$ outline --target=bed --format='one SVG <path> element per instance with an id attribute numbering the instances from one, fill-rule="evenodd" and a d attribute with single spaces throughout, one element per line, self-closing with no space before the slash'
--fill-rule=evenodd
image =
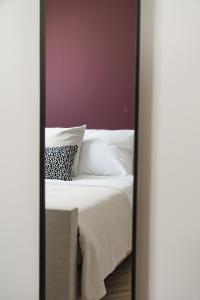
<path id="1" fill-rule="evenodd" d="M 66 245 L 63 245 L 66 251 L 64 255 L 67 260 L 69 259 L 73 265 L 71 268 L 71 275 L 67 274 L 67 266 L 64 270 L 60 270 L 60 277 L 67 282 L 63 284 L 63 288 L 56 284 L 56 278 L 51 278 L 48 284 L 54 291 L 52 296 L 48 294 L 48 299 L 77 299 L 77 281 L 78 249 L 80 246 L 81 258 L 81 299 L 88 300 L 100 300 L 106 293 L 104 279 L 131 253 L 132 207 L 132 198 L 133 176 L 98 176 L 87 175 L 83 176 L 78 176 L 71 182 L 67 182 L 51 180 L 46 180 L 46 202 L 47 218 L 52 218 L 52 214 L 60 213 L 57 222 L 53 222 L 54 226 L 59 221 L 63 231 L 64 226 L 75 230 L 75 232 L 68 233 L 69 241 L 66 240 Z M 55 251 L 56 243 L 52 241 L 50 246 L 47 240 L 47 248 Z M 64 287 L 66 298 L 58 298 L 58 288 L 60 293 Z M 57 254 L 57 264 L 62 264 L 62 255 Z M 76 235 L 77 243 L 74 244 L 74 235 Z M 73 246 L 70 254 L 70 244 Z M 53 269 L 58 268 L 54 263 Z M 47 278 L 50 271 L 51 270 L 47 270 Z M 63 227 L 62 220 L 66 223 Z M 68 275 L 72 277 L 67 279 Z M 47 226 L 49 224 L 47 219 Z M 58 257 L 61 259 L 60 263 Z M 47 232 L 47 238 L 49 237 Z"/>
<path id="2" fill-rule="evenodd" d="M 87 130 L 83 127 L 76 128 L 64 129 L 54 128 L 47 131 L 47 143 L 50 157 L 55 149 L 55 155 L 68 146 L 71 139 L 70 150 L 77 144 L 81 150 L 77 155 L 81 157 L 73 167 L 72 171 L 73 181 L 46 179 L 46 296 L 47 300 L 98 300 L 103 298 L 106 293 L 104 282 L 105 278 L 114 271 L 117 266 L 131 253 L 132 240 L 132 212 L 133 190 L 132 160 L 133 156 L 133 130 Z M 63 156 L 59 156 L 55 161 L 52 169 L 52 158 L 48 165 L 48 175 L 55 175 L 55 171 L 63 177 L 63 168 L 57 168 L 57 164 Z M 80 141 L 80 131 L 83 141 Z"/>

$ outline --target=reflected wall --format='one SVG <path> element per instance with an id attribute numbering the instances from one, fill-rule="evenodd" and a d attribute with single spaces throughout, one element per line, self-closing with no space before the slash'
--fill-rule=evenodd
<path id="1" fill-rule="evenodd" d="M 46 127 L 53 127 L 58 126 L 62 127 L 77 126 L 77 124 L 82 124 L 87 120 L 88 128 L 125 129 L 130 129 L 134 128 L 135 119 L 134 114 L 135 73 L 136 41 L 136 2 L 132 0 L 89 1 L 91 0 L 82 1 L 46 0 Z"/>

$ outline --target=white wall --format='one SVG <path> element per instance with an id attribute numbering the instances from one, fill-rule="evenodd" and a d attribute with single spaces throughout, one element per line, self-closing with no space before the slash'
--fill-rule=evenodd
<path id="1" fill-rule="evenodd" d="M 39 0 L 2 0 L 0 4 L 0 103 L 0 184 L 0 254 L 0 299 L 5 300 L 38 300 L 39 290 L 39 173 Z"/>
<path id="2" fill-rule="evenodd" d="M 137 295 L 137 300 L 200 300 L 200 294 L 200 0 L 142 0 L 141 27 L 141 78 L 140 91 L 141 95 L 140 112 L 140 138 L 138 218 Z"/>

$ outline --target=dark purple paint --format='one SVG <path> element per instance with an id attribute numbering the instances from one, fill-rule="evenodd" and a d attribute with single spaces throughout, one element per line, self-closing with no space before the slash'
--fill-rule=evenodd
<path id="1" fill-rule="evenodd" d="M 134 93 L 135 71 L 135 56 L 136 44 L 135 17 L 136 17 L 135 0 L 46 0 L 46 112 L 46 126 L 51 127 L 58 126 L 65 127 L 81 125 L 87 123 L 89 128 L 124 129 L 134 128 Z"/>

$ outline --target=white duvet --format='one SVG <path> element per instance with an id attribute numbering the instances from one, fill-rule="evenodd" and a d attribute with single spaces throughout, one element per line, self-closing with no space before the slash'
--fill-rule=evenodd
<path id="1" fill-rule="evenodd" d="M 81 250 L 82 260 L 81 289 L 81 300 L 100 300 L 106 293 L 104 280 L 116 267 L 131 251 L 132 219 L 132 209 L 131 205 L 132 199 L 132 192 L 133 178 L 131 175 L 120 177 L 109 177 L 87 176 L 77 177 L 75 181 L 69 182 L 47 180 L 46 189 L 46 208 L 51 209 L 66 209 L 78 207 L 79 211 L 78 219 L 79 231 L 79 242 Z"/>

